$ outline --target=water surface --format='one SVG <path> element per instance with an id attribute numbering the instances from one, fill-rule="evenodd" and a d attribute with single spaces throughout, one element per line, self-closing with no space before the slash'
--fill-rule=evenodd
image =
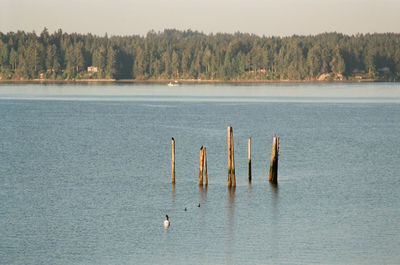
<path id="1" fill-rule="evenodd" d="M 236 85 L 185 85 L 171 89 L 163 85 L 0 85 L 0 263 L 5 264 L 315 264 L 400 264 L 400 224 L 400 164 L 400 89 L 398 84 L 381 83 L 377 84 L 290 84 Z M 227 124 L 232 125 L 234 131 L 237 189 L 227 189 Z M 269 185 L 267 177 L 273 132 L 280 136 L 279 187 Z M 207 147 L 209 186 L 197 186 L 199 149 L 202 145 Z M 170 184 L 170 137 L 176 139 L 176 186 Z M 252 137 L 253 182 L 247 182 L 247 137 Z M 171 227 L 165 231 L 162 225 L 165 214 L 170 215 Z"/>

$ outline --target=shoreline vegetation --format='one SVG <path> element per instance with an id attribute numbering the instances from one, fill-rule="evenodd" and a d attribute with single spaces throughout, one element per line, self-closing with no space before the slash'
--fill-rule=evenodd
<path id="1" fill-rule="evenodd" d="M 133 35 L 129 36 L 97 36 L 90 34 L 65 33 L 61 29 L 51 34 L 45 28 L 39 35 L 23 31 L 0 33 L 0 83 L 8 82 L 17 83 L 28 82 L 53 83 L 88 82 L 103 83 L 107 82 L 130 83 L 165 83 L 177 81 L 181 83 L 254 83 L 281 82 L 355 82 L 400 81 L 400 34 L 394 33 L 345 35 L 338 33 L 325 33 L 312 36 L 270 37 L 244 33 L 226 34 L 227 33 L 205 34 L 192 30 L 183 31 L 167 29 L 162 32 L 149 31 L 146 36 Z"/>
<path id="2" fill-rule="evenodd" d="M 80 84 L 91 83 L 95 84 L 106 83 L 114 83 L 151 84 L 151 83 L 158 84 L 166 84 L 170 83 L 175 82 L 179 85 L 184 84 L 221 84 L 228 83 L 236 84 L 234 83 L 240 84 L 241 83 L 246 84 L 279 83 L 353 83 L 364 82 L 368 83 L 375 82 L 398 82 L 395 80 L 390 81 L 384 80 L 369 79 L 353 80 L 309 80 L 251 80 L 247 79 L 239 80 L 206 80 L 184 79 L 150 79 L 146 80 L 128 79 L 70 79 L 63 80 L 43 79 L 24 79 L 20 80 L 10 79 L 0 80 L 0 84 L 10 83 L 17 84 L 38 84 L 42 83 L 47 84 L 64 84 L 75 83 Z"/>

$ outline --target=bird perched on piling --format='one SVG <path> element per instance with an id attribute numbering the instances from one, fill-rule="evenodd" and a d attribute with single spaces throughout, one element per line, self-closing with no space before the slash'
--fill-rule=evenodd
<path id="1" fill-rule="evenodd" d="M 166 220 L 165 218 L 163 225 L 164 223 L 164 228 L 167 229 L 170 225 L 170 223 L 168 215 L 166 215 Z"/>

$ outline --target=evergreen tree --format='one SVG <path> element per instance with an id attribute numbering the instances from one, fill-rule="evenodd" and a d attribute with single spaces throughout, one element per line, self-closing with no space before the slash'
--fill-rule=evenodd
<path id="1" fill-rule="evenodd" d="M 106 73 L 106 77 L 111 78 L 116 78 L 118 73 L 118 68 L 117 70 L 118 64 L 118 52 L 116 48 L 112 46 L 109 46 L 107 50 L 107 56 Z"/>
<path id="2" fill-rule="evenodd" d="M 18 58 L 18 54 L 13 47 L 10 52 L 9 60 L 9 64 L 10 64 L 12 70 L 15 71 L 17 67 Z"/>
<path id="3" fill-rule="evenodd" d="M 321 54 L 321 48 L 319 45 L 315 45 L 317 46 L 314 46 L 309 50 L 307 58 L 307 62 L 309 70 L 309 76 L 313 78 L 316 78 L 321 72 L 322 65 Z"/>
<path id="4" fill-rule="evenodd" d="M 30 42 L 24 53 L 24 57 L 26 65 L 25 66 L 24 77 L 29 78 L 38 78 L 38 73 L 43 70 L 43 54 L 44 54 L 43 50 L 43 46 L 35 40 Z"/>
<path id="5" fill-rule="evenodd" d="M 60 55 L 57 46 L 53 44 L 54 45 L 49 45 L 47 48 L 45 65 L 48 72 L 53 74 L 53 76 L 55 76 L 60 72 L 61 68 Z"/>
<path id="6" fill-rule="evenodd" d="M 178 78 L 179 76 L 179 57 L 178 53 L 174 50 L 172 53 L 171 64 L 171 73 L 174 78 Z"/>
<path id="7" fill-rule="evenodd" d="M 99 74 L 102 79 L 103 79 L 106 68 L 107 55 L 107 51 L 105 47 L 104 46 L 100 46 L 93 52 L 92 61 L 92 65 L 96 67 L 98 67 Z"/>
<path id="8" fill-rule="evenodd" d="M 0 41 L 0 66 L 7 66 L 9 62 L 9 58 L 8 45 L 1 40 Z"/>
<path id="9" fill-rule="evenodd" d="M 140 47 L 138 47 L 136 51 L 136 54 L 135 59 L 133 65 L 133 78 L 136 79 L 140 79 L 138 80 L 144 79 L 146 71 L 145 55 L 144 50 Z"/>

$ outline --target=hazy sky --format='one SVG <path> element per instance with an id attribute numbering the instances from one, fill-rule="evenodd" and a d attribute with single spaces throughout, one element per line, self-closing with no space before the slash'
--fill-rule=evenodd
<path id="1" fill-rule="evenodd" d="M 238 31 L 252 33 L 269 36 L 276 35 L 284 36 L 296 34 L 301 35 L 315 34 L 334 31 L 349 34 L 383 32 L 400 32 L 400 0 L 248 0 L 0 0 L 0 32 L 5 32 L 21 30 L 30 31 L 34 30 L 39 34 L 46 26 L 51 33 L 60 28 L 66 32 L 93 33 L 99 35 L 119 35 L 146 34 L 149 30 L 161 31 L 166 28 L 173 28 L 183 30 L 190 29 L 209 33 L 226 32 L 230 33 Z"/>

